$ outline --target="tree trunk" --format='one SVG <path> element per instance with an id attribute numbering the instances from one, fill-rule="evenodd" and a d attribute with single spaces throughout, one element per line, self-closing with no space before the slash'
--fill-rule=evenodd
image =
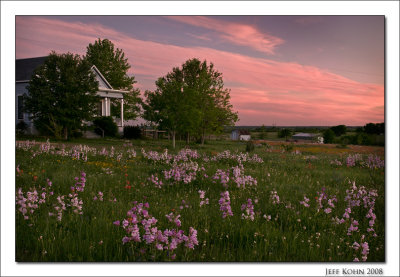
<path id="1" fill-rule="evenodd" d="M 64 139 L 67 140 L 68 138 L 68 131 L 67 127 L 64 127 L 64 131 L 63 129 L 64 133 Z"/>
<path id="2" fill-rule="evenodd" d="M 203 129 L 201 137 L 201 145 L 204 145 L 205 139 L 205 130 Z"/>
<path id="3" fill-rule="evenodd" d="M 172 143 L 174 150 L 175 148 L 175 138 L 176 132 L 174 131 L 172 131 Z"/>
<path id="4" fill-rule="evenodd" d="M 189 144 L 190 142 L 190 135 L 188 131 L 186 138 L 186 143 Z"/>

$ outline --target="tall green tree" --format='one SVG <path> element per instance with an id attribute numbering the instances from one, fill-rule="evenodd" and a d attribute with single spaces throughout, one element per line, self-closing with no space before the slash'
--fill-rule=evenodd
<path id="1" fill-rule="evenodd" d="M 230 125 L 237 121 L 238 117 L 236 113 L 232 111 L 233 107 L 230 103 L 230 99 L 229 90 L 224 88 L 222 74 L 215 70 L 213 64 L 207 65 L 206 61 L 202 62 L 197 59 L 190 59 L 183 64 L 181 68 L 175 68 L 164 77 L 159 78 L 156 83 L 157 89 L 153 92 L 146 91 L 146 101 L 143 105 L 144 113 L 144 118 L 150 121 L 155 122 L 161 127 L 170 130 L 173 140 L 173 145 L 175 145 L 175 137 L 176 133 L 186 134 L 187 140 L 192 135 L 198 135 L 201 139 L 202 144 L 204 145 L 205 135 L 210 132 L 215 133 L 223 130 L 223 126 Z"/>
<path id="2" fill-rule="evenodd" d="M 88 44 L 85 59 L 97 67 L 113 88 L 115 89 L 128 91 L 128 93 L 124 95 L 124 119 L 135 119 L 138 115 L 140 111 L 140 102 L 141 104 L 140 91 L 137 89 L 133 88 L 133 86 L 136 82 L 134 76 L 129 76 L 128 71 L 131 67 L 122 49 L 116 48 L 110 40 L 106 39 L 99 39 L 92 44 Z M 116 117 L 120 117 L 120 101 L 112 101 L 111 111 Z"/>
<path id="3" fill-rule="evenodd" d="M 67 140 L 72 130 L 81 128 L 84 120 L 91 120 L 96 110 L 99 99 L 96 95 L 98 88 L 98 83 L 89 63 L 78 56 L 70 53 L 61 54 L 52 51 L 44 63 L 35 70 L 27 88 L 29 92 L 25 97 L 25 107 L 27 112 L 30 113 L 36 127 L 40 130 L 45 130 L 58 138 L 62 137 Z"/>
<path id="4" fill-rule="evenodd" d="M 146 120 L 156 123 L 161 128 L 166 129 L 171 133 L 173 148 L 175 148 L 176 135 L 177 131 L 181 128 L 183 117 L 185 114 L 185 106 L 183 94 L 183 79 L 182 72 L 177 68 L 173 68 L 173 70 L 165 76 L 159 78 L 156 82 L 156 91 L 146 91 L 145 94 L 146 100 L 143 104 L 144 113 L 143 116 Z"/>
<path id="5" fill-rule="evenodd" d="M 194 99 L 195 101 L 192 106 L 191 113 L 191 126 L 195 126 L 191 129 L 196 129 L 201 138 L 201 143 L 204 144 L 206 133 L 218 133 L 222 131 L 224 126 L 229 125 L 233 125 L 238 119 L 237 113 L 233 112 L 233 107 L 230 103 L 230 90 L 224 88 L 224 84 L 222 76 L 223 74 L 214 69 L 213 63 L 207 64 L 207 60 L 202 62 L 195 58 L 187 61 L 182 65 L 182 70 L 184 78 L 184 90 L 188 96 L 191 95 L 190 99 Z"/>

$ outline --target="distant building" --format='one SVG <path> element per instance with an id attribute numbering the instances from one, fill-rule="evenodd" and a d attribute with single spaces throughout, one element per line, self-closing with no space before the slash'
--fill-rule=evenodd
<path id="1" fill-rule="evenodd" d="M 231 139 L 234 140 L 240 140 L 249 141 L 251 138 L 250 132 L 247 130 L 242 130 L 236 129 L 231 132 Z"/>
<path id="2" fill-rule="evenodd" d="M 299 133 L 292 136 L 292 139 L 298 141 L 302 140 L 307 141 L 317 141 L 319 143 L 323 143 L 323 136 L 322 138 L 319 134 L 303 133 Z"/>
<path id="3" fill-rule="evenodd" d="M 298 133 L 292 136 L 293 139 L 304 140 L 313 140 L 316 136 L 315 134 L 307 133 Z"/>

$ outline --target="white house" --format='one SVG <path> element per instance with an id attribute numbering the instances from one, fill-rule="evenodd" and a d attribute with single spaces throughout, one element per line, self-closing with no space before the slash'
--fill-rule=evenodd
<path id="1" fill-rule="evenodd" d="M 19 59 L 16 60 L 16 101 L 15 114 L 16 124 L 21 121 L 24 121 L 28 126 L 28 132 L 33 134 L 37 133 L 33 125 L 33 123 L 29 118 L 29 114 L 23 112 L 24 105 L 23 100 L 24 94 L 29 94 L 27 87 L 28 84 L 33 72 L 36 68 L 44 63 L 47 57 L 35 57 L 37 58 Z M 111 110 L 110 99 L 118 99 L 121 103 L 121 110 L 120 119 L 115 120 L 119 128 L 119 132 L 123 132 L 124 123 L 123 104 L 124 106 L 123 94 L 128 92 L 114 89 L 111 86 L 94 64 L 91 69 L 92 69 L 99 84 L 99 88 L 97 95 L 101 97 L 101 99 L 98 105 L 98 116 L 111 116 Z"/>

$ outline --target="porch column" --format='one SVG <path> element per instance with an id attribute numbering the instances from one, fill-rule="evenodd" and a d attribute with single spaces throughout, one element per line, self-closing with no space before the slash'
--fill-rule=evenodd
<path id="1" fill-rule="evenodd" d="M 109 116 L 108 107 L 108 99 L 109 98 L 105 97 L 105 116 Z"/>
<path id="2" fill-rule="evenodd" d="M 123 110 L 124 104 L 124 100 L 125 99 L 121 98 L 121 127 L 124 127 L 124 114 Z"/>

